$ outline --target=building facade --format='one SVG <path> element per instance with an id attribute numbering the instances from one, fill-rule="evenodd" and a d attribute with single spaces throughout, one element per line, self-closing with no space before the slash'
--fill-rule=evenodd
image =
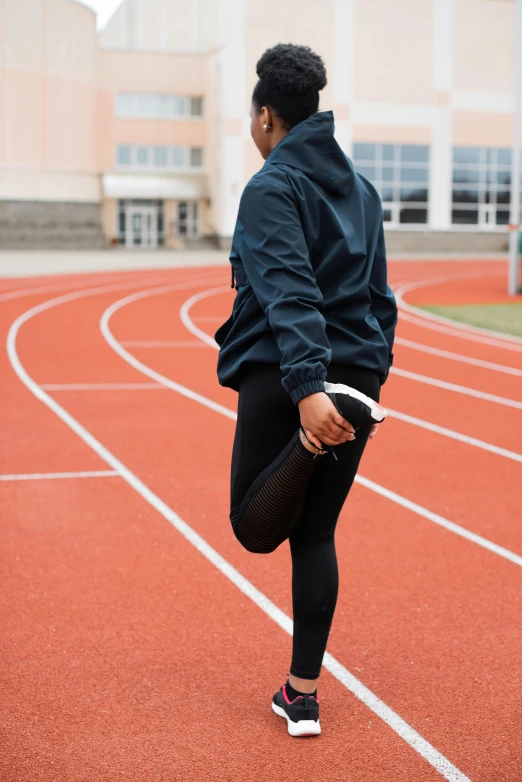
<path id="1" fill-rule="evenodd" d="M 72 0 L 0 0 L 0 85 L 3 111 L 0 120 L 0 246 L 64 246 L 181 247 L 210 236 L 224 246 L 231 240 L 241 189 L 262 162 L 249 136 L 250 95 L 256 79 L 255 63 L 265 49 L 281 41 L 310 45 L 324 58 L 330 80 L 321 97 L 321 109 L 334 111 L 337 138 L 359 171 L 375 184 L 382 197 L 389 246 L 407 249 L 501 249 L 507 242 L 511 183 L 510 178 L 513 115 L 514 5 L 510 0 L 331 0 L 266 0 L 261 4 L 252 0 L 125 0 L 100 35 L 96 34 L 94 13 Z"/>

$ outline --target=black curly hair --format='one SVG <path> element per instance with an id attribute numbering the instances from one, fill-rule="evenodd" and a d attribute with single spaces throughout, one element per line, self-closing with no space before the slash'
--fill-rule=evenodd
<path id="1" fill-rule="evenodd" d="M 252 101 L 258 112 L 264 106 L 270 107 L 281 120 L 284 127 L 288 130 L 318 111 L 319 103 L 319 91 L 323 89 L 327 82 L 326 71 L 322 58 L 307 46 L 288 44 L 279 44 L 264 52 L 257 64 L 256 69 L 259 80 L 253 91 Z"/>

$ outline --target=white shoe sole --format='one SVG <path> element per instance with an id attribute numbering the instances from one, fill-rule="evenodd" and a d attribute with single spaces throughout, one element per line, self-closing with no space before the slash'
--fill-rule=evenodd
<path id="1" fill-rule="evenodd" d="M 303 737 L 320 735 L 321 731 L 320 722 L 312 720 L 301 720 L 296 723 L 289 719 L 284 709 L 283 709 L 272 702 L 272 709 L 277 715 L 286 719 L 287 720 L 288 732 L 292 737 Z"/>
<path id="2" fill-rule="evenodd" d="M 344 384 L 336 384 L 325 382 L 325 389 L 326 393 L 335 393 L 346 394 L 361 401 L 369 407 L 371 411 L 371 417 L 378 423 L 382 422 L 389 413 L 384 408 L 369 397 L 357 390 Z"/>

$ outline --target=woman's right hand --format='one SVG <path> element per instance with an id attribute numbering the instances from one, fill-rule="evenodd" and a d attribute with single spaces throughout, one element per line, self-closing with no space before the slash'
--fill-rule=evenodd
<path id="1" fill-rule="evenodd" d="M 351 424 L 342 417 L 332 402 L 324 392 L 318 392 L 302 399 L 298 403 L 302 428 L 310 441 L 318 447 L 322 445 L 333 446 L 355 439 L 355 432 Z"/>

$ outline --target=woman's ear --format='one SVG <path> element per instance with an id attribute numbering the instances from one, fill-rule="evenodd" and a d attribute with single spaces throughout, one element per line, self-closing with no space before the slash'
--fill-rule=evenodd
<path id="1" fill-rule="evenodd" d="M 263 106 L 261 112 L 262 116 L 262 120 L 263 130 L 267 132 L 272 129 L 272 118 L 271 114 L 269 110 L 266 106 Z"/>

